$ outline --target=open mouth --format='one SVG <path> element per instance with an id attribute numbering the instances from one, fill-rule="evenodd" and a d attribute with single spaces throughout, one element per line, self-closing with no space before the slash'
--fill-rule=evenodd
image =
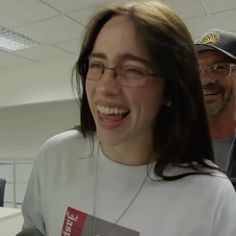
<path id="1" fill-rule="evenodd" d="M 101 123 L 102 124 L 106 126 L 113 127 L 114 125 L 114 127 L 121 124 L 125 117 L 126 118 L 130 112 L 130 110 L 126 108 L 111 107 L 101 106 L 103 105 L 98 105 L 97 104 L 96 109 L 97 107 L 98 117 Z"/>
<path id="2" fill-rule="evenodd" d="M 122 108 L 116 108 L 106 107 L 101 105 L 97 105 L 97 111 L 101 113 L 102 114 L 115 116 L 118 115 L 118 116 L 122 115 L 126 115 L 130 112 L 129 109 L 124 109 L 126 108 L 120 109 Z"/>
<path id="3" fill-rule="evenodd" d="M 221 94 L 221 92 L 219 91 L 208 90 L 204 90 L 204 95 L 207 96 L 213 96 Z"/>
<path id="4" fill-rule="evenodd" d="M 204 93 L 205 96 L 210 96 L 219 95 L 221 93 L 217 93 L 209 92 L 208 93 Z"/>

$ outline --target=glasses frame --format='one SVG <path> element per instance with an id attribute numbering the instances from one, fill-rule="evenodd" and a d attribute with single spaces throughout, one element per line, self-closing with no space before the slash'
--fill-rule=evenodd
<path id="1" fill-rule="evenodd" d="M 90 61 L 89 60 L 85 62 L 87 67 L 87 73 L 86 77 L 88 80 L 99 81 L 104 74 L 106 70 L 110 70 L 114 72 L 114 77 L 117 83 L 122 86 L 131 87 L 142 87 L 146 85 L 150 79 L 151 78 L 156 77 L 159 75 L 154 73 L 148 72 L 148 68 L 146 71 L 144 68 L 142 72 L 146 75 L 143 76 L 143 82 L 138 84 L 126 83 L 122 80 L 120 79 L 125 78 L 125 76 L 122 72 L 121 67 L 123 66 L 109 67 L 106 66 L 102 63 L 100 63 L 102 69 L 98 78 L 93 78 L 89 76 L 90 65 Z"/>
<path id="2" fill-rule="evenodd" d="M 207 71 L 211 77 L 215 79 L 215 75 L 211 74 L 213 73 L 212 69 L 214 66 L 221 65 L 225 65 L 229 66 L 229 70 L 228 75 L 219 75 L 218 74 L 219 78 L 227 77 L 231 77 L 232 73 L 232 72 L 235 68 L 236 71 L 236 65 L 235 63 L 219 62 L 220 63 L 206 64 L 203 66 L 202 65 L 204 64 L 199 64 L 199 69 L 201 77 L 203 76 L 203 73 Z"/>

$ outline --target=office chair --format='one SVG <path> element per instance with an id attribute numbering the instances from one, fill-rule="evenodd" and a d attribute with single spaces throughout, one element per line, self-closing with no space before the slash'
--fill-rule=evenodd
<path id="1" fill-rule="evenodd" d="M 2 178 L 0 178 L 0 206 L 1 208 L 4 204 L 4 192 L 5 188 L 6 180 Z"/>

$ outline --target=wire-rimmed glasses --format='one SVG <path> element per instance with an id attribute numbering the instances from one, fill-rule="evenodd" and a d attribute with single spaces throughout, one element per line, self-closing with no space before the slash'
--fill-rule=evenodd
<path id="1" fill-rule="evenodd" d="M 150 72 L 146 67 L 142 66 L 132 65 L 124 63 L 119 65 L 114 68 L 112 68 L 105 66 L 102 62 L 91 59 L 88 62 L 88 64 L 87 79 L 97 81 L 101 78 L 105 71 L 106 70 L 110 70 L 114 71 L 114 77 L 119 84 L 124 86 L 133 87 L 140 87 L 145 86 L 149 79 L 154 77 L 158 75 L 155 74 Z"/>
<path id="2" fill-rule="evenodd" d="M 203 63 L 199 65 L 199 69 L 200 71 L 201 77 L 204 77 L 204 75 L 207 71 L 208 72 L 210 76 L 214 79 L 219 79 L 229 77 L 232 75 L 233 70 L 236 70 L 236 64 L 230 63 L 221 63 L 207 64 Z"/>

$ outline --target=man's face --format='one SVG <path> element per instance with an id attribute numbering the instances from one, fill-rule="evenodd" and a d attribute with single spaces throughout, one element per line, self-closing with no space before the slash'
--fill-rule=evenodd
<path id="1" fill-rule="evenodd" d="M 222 53 L 214 51 L 203 51 L 198 54 L 198 58 L 200 66 L 201 74 L 201 79 L 203 88 L 205 103 L 207 109 L 208 115 L 213 116 L 219 114 L 222 110 L 226 109 L 229 102 L 232 97 L 233 93 L 233 73 L 229 76 L 227 72 L 229 67 L 228 64 L 233 63 L 231 59 Z M 220 64 L 225 63 L 227 64 Z"/>

